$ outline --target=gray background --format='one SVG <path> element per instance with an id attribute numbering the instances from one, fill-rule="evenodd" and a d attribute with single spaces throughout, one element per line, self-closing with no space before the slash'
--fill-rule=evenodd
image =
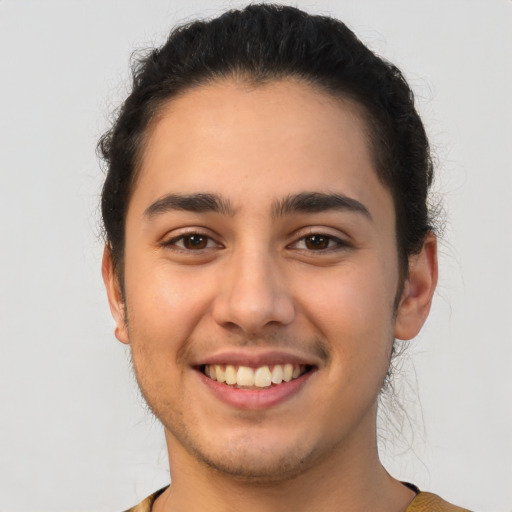
<path id="1" fill-rule="evenodd" d="M 129 506 L 168 481 L 166 455 L 161 427 L 146 414 L 131 376 L 126 348 L 115 340 L 100 276 L 101 247 L 97 205 L 102 176 L 94 151 L 95 142 L 107 125 L 107 117 L 126 92 L 129 56 L 134 48 L 162 42 L 170 26 L 198 15 L 211 15 L 242 2 L 202 1 L 38 1 L 2 0 L 0 8 L 0 512 L 117 511 Z M 402 67 L 413 86 L 439 162 L 437 188 L 443 193 L 448 221 L 441 249 L 441 277 L 433 311 L 424 332 L 409 346 L 410 360 L 404 361 L 403 395 L 412 425 L 405 422 L 401 436 L 389 421 L 383 431 L 382 456 L 392 474 L 480 512 L 512 511 L 512 349 L 512 206 L 512 99 L 512 2 L 504 0 L 398 1 L 298 1 L 299 7 L 340 17 L 370 46 Z"/>

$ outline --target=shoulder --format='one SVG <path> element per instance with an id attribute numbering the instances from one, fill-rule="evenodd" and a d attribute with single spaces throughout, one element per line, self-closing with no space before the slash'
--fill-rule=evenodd
<path id="1" fill-rule="evenodd" d="M 164 487 L 149 496 L 137 505 L 126 510 L 123 512 L 151 512 L 153 504 L 157 497 L 165 491 L 168 487 Z"/>
<path id="2" fill-rule="evenodd" d="M 469 510 L 450 504 L 438 496 L 428 492 L 419 492 L 415 498 L 408 507 L 405 512 L 470 512 Z M 123 512 L 151 512 L 153 504 L 156 499 L 167 487 L 164 487 L 149 496 L 137 505 Z"/>
<path id="3" fill-rule="evenodd" d="M 451 504 L 434 494 L 426 492 L 419 492 L 415 498 L 408 507 L 405 512 L 471 512 L 466 509 Z"/>

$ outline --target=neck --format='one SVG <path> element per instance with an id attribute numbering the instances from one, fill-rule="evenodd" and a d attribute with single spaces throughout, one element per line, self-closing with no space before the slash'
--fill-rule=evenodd
<path id="1" fill-rule="evenodd" d="M 298 473 L 276 481 L 265 481 L 236 478 L 209 467 L 187 452 L 170 433 L 166 432 L 172 478 L 172 485 L 155 501 L 154 512 L 196 512 L 207 510 L 214 512 L 228 512 L 235 511 L 254 512 L 263 510 L 273 512 L 310 510 L 359 512 L 370 510 L 374 512 L 403 512 L 414 497 L 414 493 L 389 475 L 381 464 L 378 456 L 375 431 L 374 427 L 372 435 L 363 435 L 334 449 L 329 456 L 313 463 L 307 468 Z"/>

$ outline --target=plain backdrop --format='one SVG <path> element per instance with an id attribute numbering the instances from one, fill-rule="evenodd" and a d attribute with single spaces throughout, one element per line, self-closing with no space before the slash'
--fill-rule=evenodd
<path id="1" fill-rule="evenodd" d="M 244 3 L 220 1 L 42 1 L 0 0 L 0 512 L 114 512 L 127 508 L 169 481 L 167 459 L 161 426 L 146 413 L 134 383 L 126 348 L 116 341 L 100 275 L 101 244 L 98 210 L 102 174 L 94 152 L 97 139 L 108 126 L 108 116 L 127 92 L 129 56 L 134 49 L 162 43 L 171 26 L 198 16 L 214 16 L 227 7 Z M 447 223 L 440 249 L 440 282 L 431 316 L 422 334 L 411 343 L 403 368 L 403 401 L 411 422 L 395 428 L 391 419 L 382 430 L 382 456 L 391 473 L 456 503 L 481 512 L 512 512 L 512 204 L 512 2 L 504 0 L 394 1 L 297 1 L 300 8 L 341 18 L 374 50 L 401 66 L 413 87 L 436 154 L 438 176 L 435 187 L 444 200 Z"/>

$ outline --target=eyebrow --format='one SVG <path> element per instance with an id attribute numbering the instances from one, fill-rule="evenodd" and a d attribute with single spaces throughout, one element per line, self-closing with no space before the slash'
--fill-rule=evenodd
<path id="1" fill-rule="evenodd" d="M 271 210 L 273 218 L 279 218 L 294 213 L 317 213 L 332 210 L 338 210 L 349 211 L 362 214 L 370 220 L 373 220 L 369 210 L 360 202 L 343 194 L 312 192 L 302 192 L 273 202 Z M 151 218 L 157 215 L 179 210 L 200 213 L 214 212 L 229 216 L 234 216 L 235 210 L 229 201 L 217 194 L 207 193 L 196 193 L 192 194 L 168 194 L 151 204 L 144 212 L 144 217 Z"/>
<path id="2" fill-rule="evenodd" d="M 272 214 L 275 219 L 295 212 L 308 213 L 317 213 L 332 210 L 340 210 L 353 212 L 361 214 L 373 221 L 373 219 L 367 207 L 357 200 L 342 194 L 330 193 L 307 192 L 297 194 L 288 196 L 274 203 L 272 209 Z"/>
<path id="3" fill-rule="evenodd" d="M 199 193 L 195 194 L 169 194 L 159 199 L 150 205 L 144 212 L 144 217 L 151 218 L 157 215 L 178 210 L 193 212 L 198 213 L 214 212 L 229 216 L 234 216 L 234 210 L 229 201 L 216 194 L 206 193 Z"/>

